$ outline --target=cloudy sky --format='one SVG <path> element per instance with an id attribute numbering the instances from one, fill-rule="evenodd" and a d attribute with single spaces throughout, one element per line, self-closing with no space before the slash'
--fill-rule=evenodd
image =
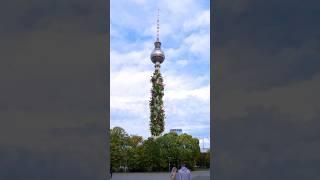
<path id="1" fill-rule="evenodd" d="M 164 102 L 166 114 L 165 127 L 165 132 L 172 128 L 182 128 L 184 132 L 188 133 L 199 138 L 205 138 L 205 147 L 209 147 L 210 131 L 210 58 L 210 4 L 209 0 L 166 0 L 162 1 L 132 0 L 111 0 L 110 55 L 111 66 L 110 77 L 110 85 L 111 127 L 117 126 L 121 126 L 130 134 L 137 134 L 146 138 L 150 136 L 149 125 L 149 111 L 148 102 L 150 98 L 150 91 L 151 87 L 150 78 L 153 72 L 154 67 L 149 57 L 151 52 L 154 47 L 153 43 L 156 37 L 156 30 L 157 8 L 160 8 L 160 39 L 166 58 L 161 67 L 162 74 L 164 78 L 165 88 Z"/>

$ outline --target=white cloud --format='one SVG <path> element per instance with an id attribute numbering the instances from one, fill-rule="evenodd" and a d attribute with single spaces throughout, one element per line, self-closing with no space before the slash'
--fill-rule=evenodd
<path id="1" fill-rule="evenodd" d="M 144 0 L 131 0 L 134 2 L 140 5 L 143 5 L 148 1 Z"/>
<path id="2" fill-rule="evenodd" d="M 186 60 L 182 59 L 184 60 L 179 60 L 178 59 L 177 64 L 181 66 L 185 66 L 188 65 L 188 60 Z"/>
<path id="3" fill-rule="evenodd" d="M 111 72 L 110 87 L 110 103 L 111 111 L 116 110 L 120 110 L 129 114 L 138 115 L 142 117 L 146 117 L 147 112 L 146 111 L 148 104 L 148 95 L 150 91 L 150 82 L 148 77 L 150 77 L 152 73 L 151 71 L 139 71 L 139 69 L 126 68 L 121 70 Z"/>
<path id="4" fill-rule="evenodd" d="M 210 97 L 210 86 L 208 85 L 206 86 L 189 90 L 182 89 L 180 90 L 167 90 L 165 99 L 168 100 L 178 100 L 190 98 L 196 98 L 204 101 L 208 101 Z"/>
<path id="5" fill-rule="evenodd" d="M 195 30 L 196 30 L 201 27 L 206 26 L 210 26 L 210 12 L 209 10 L 205 10 L 201 12 L 200 13 L 198 16 L 194 16 L 194 18 L 192 20 L 184 22 L 183 26 L 186 31 Z"/>
<path id="6" fill-rule="evenodd" d="M 199 4 L 197 2 L 199 1 L 193 0 L 182 0 L 184 1 L 178 0 L 163 0 L 163 7 L 168 11 L 177 15 L 177 16 L 186 17 L 186 18 L 192 16 L 192 14 L 200 10 Z M 190 13 L 191 12 L 193 13 Z"/>
<path id="7" fill-rule="evenodd" d="M 202 57 L 206 57 L 207 60 L 209 58 L 210 46 L 210 34 L 208 33 L 193 33 L 185 39 L 184 43 L 190 46 L 190 51 L 196 54 L 202 55 L 200 56 Z"/>
<path id="8" fill-rule="evenodd" d="M 144 139 L 150 137 L 149 126 L 149 120 L 147 119 L 141 119 L 143 118 L 135 119 L 132 118 L 128 119 L 114 119 L 111 125 L 109 126 L 112 128 L 118 126 L 124 128 L 129 135 L 138 135 L 144 137 Z"/>

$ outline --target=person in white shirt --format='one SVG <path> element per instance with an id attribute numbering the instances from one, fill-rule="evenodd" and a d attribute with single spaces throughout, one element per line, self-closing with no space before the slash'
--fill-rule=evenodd
<path id="1" fill-rule="evenodd" d="M 178 180 L 191 180 L 191 174 L 190 170 L 186 167 L 185 166 L 184 162 L 183 164 L 182 162 L 181 167 L 178 172 Z"/>
<path id="2" fill-rule="evenodd" d="M 173 167 L 170 175 L 170 180 L 179 180 L 179 176 L 177 171 L 178 171 L 176 167 Z"/>

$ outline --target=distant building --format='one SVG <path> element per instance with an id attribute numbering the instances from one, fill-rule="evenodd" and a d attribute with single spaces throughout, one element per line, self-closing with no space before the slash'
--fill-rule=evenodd
<path id="1" fill-rule="evenodd" d="M 182 134 L 182 129 L 170 129 L 170 133 L 175 133 L 179 135 Z"/>

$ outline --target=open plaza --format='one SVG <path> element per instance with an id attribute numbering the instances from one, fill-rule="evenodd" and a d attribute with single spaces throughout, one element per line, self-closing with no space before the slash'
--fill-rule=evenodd
<path id="1" fill-rule="evenodd" d="M 112 179 L 113 180 L 169 180 L 169 173 L 167 172 L 152 172 L 150 173 L 114 173 Z M 210 178 L 210 171 L 193 171 L 191 172 L 192 176 L 192 180 L 209 180 Z"/>

